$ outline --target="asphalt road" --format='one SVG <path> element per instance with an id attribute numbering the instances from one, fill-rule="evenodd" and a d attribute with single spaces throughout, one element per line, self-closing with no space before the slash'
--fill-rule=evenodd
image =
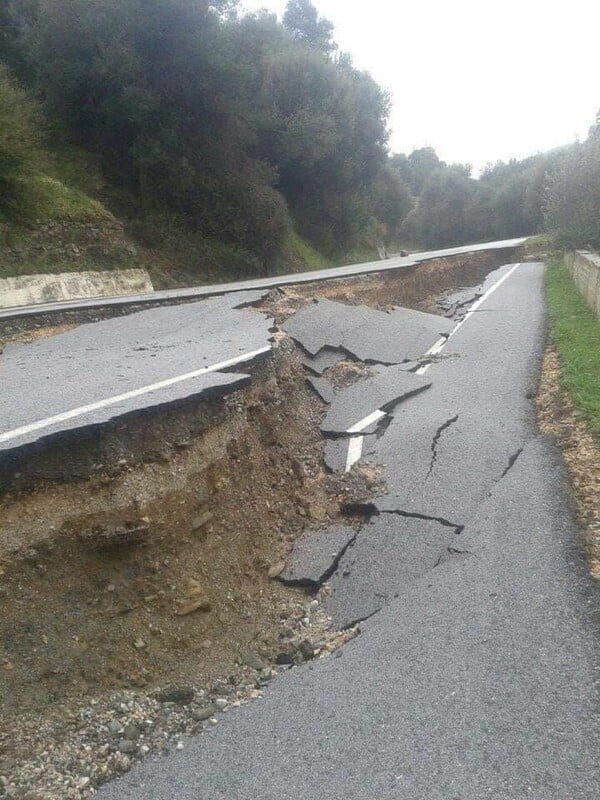
<path id="1" fill-rule="evenodd" d="M 206 393 L 232 391 L 250 380 L 246 373 L 231 373 L 231 368 L 247 366 L 271 348 L 270 320 L 244 305 L 260 299 L 266 291 L 237 293 L 179 306 L 167 306 L 77 327 L 73 330 L 28 344 L 8 344 L 0 358 L 0 379 L 2 383 L 2 401 L 0 405 L 0 454 L 76 428 L 83 429 L 99 425 L 142 408 L 163 406 Z"/>
<path id="2" fill-rule="evenodd" d="M 536 431 L 532 392 L 537 380 L 545 334 L 541 263 L 502 268 L 487 284 L 485 298 L 451 335 L 429 349 L 436 355 L 418 370 L 432 385 L 407 398 L 402 387 L 397 404 L 376 410 L 371 424 L 387 421 L 381 435 L 364 438 L 358 456 L 380 464 L 390 493 L 376 498 L 364 525 L 342 555 L 327 603 L 335 624 L 342 627 L 363 618 L 362 634 L 331 656 L 289 671 L 273 682 L 262 699 L 222 716 L 218 725 L 170 756 L 152 760 L 97 793 L 104 800 L 250 800 L 296 800 L 300 797 L 330 800 L 592 800 L 600 795 L 598 756 L 598 593 L 587 577 L 563 466 L 554 445 Z M 300 553 L 292 574 L 301 579 L 303 569 L 319 576 L 325 565 L 314 551 Z M 347 449 L 355 439 L 352 425 L 341 442 Z M 349 539 L 335 530 L 336 550 Z"/>
<path id="3" fill-rule="evenodd" d="M 0 310 L 0 321 L 22 317 L 69 310 L 100 308 L 114 306 L 125 306 L 138 303 L 162 301 L 167 302 L 197 298 L 203 298 L 235 292 L 270 289 L 278 286 L 300 284 L 316 281 L 405 268 L 429 259 L 479 251 L 515 248 L 524 243 L 528 237 L 520 238 L 410 254 L 408 257 L 394 257 L 384 261 L 378 261 L 294 274 L 178 289 L 157 291 L 150 293 L 110 298 L 101 298 L 42 304 L 34 306 Z"/>

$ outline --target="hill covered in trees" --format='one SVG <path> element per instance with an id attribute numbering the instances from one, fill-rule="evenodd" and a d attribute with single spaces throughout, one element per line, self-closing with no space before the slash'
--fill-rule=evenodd
<path id="1" fill-rule="evenodd" d="M 388 150 L 389 96 L 368 74 L 355 68 L 350 57 L 336 48 L 332 23 L 320 17 L 310 0 L 290 0 L 281 23 L 272 13 L 241 14 L 235 0 L 5 0 L 0 10 L 0 222 L 21 225 L 45 214 L 55 192 L 70 212 L 100 213 L 97 201 L 126 222 L 127 233 L 142 246 L 162 254 L 165 263 L 179 266 L 188 281 L 215 272 L 246 275 L 339 262 L 384 241 L 389 249 L 451 245 L 533 233 L 551 224 L 564 237 L 593 243 L 598 236 L 598 218 L 583 219 L 597 201 L 598 183 L 589 179 L 600 170 L 598 136 L 566 150 L 490 167 L 476 181 L 466 165 L 444 164 L 430 147 L 394 156 Z M 591 195 L 577 205 L 581 181 L 590 185 Z"/>

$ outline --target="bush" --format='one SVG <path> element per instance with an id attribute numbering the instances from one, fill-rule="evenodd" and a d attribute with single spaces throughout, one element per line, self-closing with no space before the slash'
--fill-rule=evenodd
<path id="1" fill-rule="evenodd" d="M 36 103 L 17 83 L 9 74 L 7 69 L 0 63 L 0 218 L 8 220 L 26 216 L 29 212 L 25 179 L 39 170 L 44 160 L 42 141 L 43 124 L 40 109 Z"/>
<path id="2" fill-rule="evenodd" d="M 552 176 L 546 197 L 545 222 L 547 229 L 555 232 L 559 242 L 564 246 L 573 247 L 600 247 L 600 135 L 591 135 L 586 142 L 574 146 L 561 160 L 560 165 Z"/>

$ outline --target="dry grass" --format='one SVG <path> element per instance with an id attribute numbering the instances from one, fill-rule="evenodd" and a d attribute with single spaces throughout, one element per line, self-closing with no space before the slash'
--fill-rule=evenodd
<path id="1" fill-rule="evenodd" d="M 576 409 L 570 395 L 561 383 L 562 377 L 561 362 L 557 350 L 549 346 L 544 358 L 538 400 L 538 417 L 541 431 L 554 436 L 561 449 L 572 483 L 579 521 L 583 528 L 591 575 L 600 581 L 600 451 L 582 413 Z"/>

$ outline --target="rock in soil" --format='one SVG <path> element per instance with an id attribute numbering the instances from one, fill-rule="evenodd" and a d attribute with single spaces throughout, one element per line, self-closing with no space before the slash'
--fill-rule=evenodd
<path id="1" fill-rule="evenodd" d="M 213 717 L 217 710 L 216 705 L 211 705 L 206 707 L 195 709 L 192 712 L 192 718 L 196 721 L 205 721 Z"/>
<path id="2" fill-rule="evenodd" d="M 167 687 L 159 692 L 157 695 L 157 699 L 162 703 L 174 703 L 180 705 L 188 705 L 194 700 L 194 688 L 187 686 L 183 686 L 181 687 Z"/>
<path id="3" fill-rule="evenodd" d="M 243 663 L 255 670 L 260 671 L 264 670 L 266 666 L 262 659 L 258 655 L 252 651 L 247 651 L 249 652 L 244 653 L 242 657 Z"/>

